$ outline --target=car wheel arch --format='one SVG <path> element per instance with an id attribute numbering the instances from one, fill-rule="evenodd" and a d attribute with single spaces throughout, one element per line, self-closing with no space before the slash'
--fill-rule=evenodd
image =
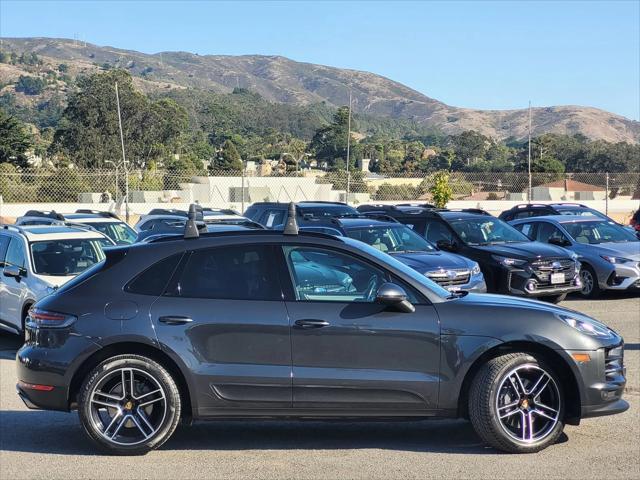
<path id="1" fill-rule="evenodd" d="M 565 418 L 566 423 L 575 425 L 579 424 L 581 413 L 581 402 L 583 391 L 581 386 L 577 379 L 576 373 L 567 360 L 557 351 L 542 344 L 528 341 L 509 341 L 490 348 L 477 358 L 466 372 L 458 396 L 458 417 L 469 419 L 468 408 L 470 387 L 477 373 L 484 364 L 491 359 L 509 353 L 521 352 L 540 355 L 550 363 L 556 370 L 556 374 L 560 377 L 562 384 L 570 387 L 564 389 L 566 401 Z"/>
<path id="2" fill-rule="evenodd" d="M 20 328 L 21 328 L 23 332 L 25 329 L 25 322 L 27 314 L 29 310 L 36 302 L 36 301 L 31 299 L 27 299 L 24 303 L 22 309 L 20 320 L 21 322 Z"/>
<path id="3" fill-rule="evenodd" d="M 69 407 L 75 405 L 79 391 L 86 376 L 98 365 L 105 360 L 112 357 L 125 354 L 131 354 L 145 356 L 157 362 L 171 374 L 175 381 L 180 392 L 182 408 L 181 417 L 183 423 L 190 423 L 194 416 L 194 404 L 192 400 L 196 398 L 193 390 L 181 368 L 167 353 L 156 347 L 145 343 L 129 342 L 120 342 L 107 345 L 95 352 L 86 359 L 75 372 L 70 383 L 68 398 Z"/>

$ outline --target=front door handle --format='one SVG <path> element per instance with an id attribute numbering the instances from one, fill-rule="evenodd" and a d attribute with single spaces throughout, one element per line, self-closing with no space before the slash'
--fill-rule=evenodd
<path id="1" fill-rule="evenodd" d="M 325 327 L 330 325 L 330 323 L 326 321 L 322 320 L 304 319 L 299 320 L 295 321 L 295 326 L 306 329 L 319 328 Z"/>
<path id="2" fill-rule="evenodd" d="M 180 325 L 192 322 L 192 318 L 187 317 L 183 316 L 162 316 L 160 317 L 159 318 L 159 322 L 169 325 Z"/>

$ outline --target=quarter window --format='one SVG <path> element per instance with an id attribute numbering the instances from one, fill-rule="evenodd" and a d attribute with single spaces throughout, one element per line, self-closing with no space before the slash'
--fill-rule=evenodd
<path id="1" fill-rule="evenodd" d="M 272 247 L 260 245 L 249 245 L 197 250 L 190 254 L 175 285 L 170 286 L 167 295 L 181 297 L 238 300 L 283 300 L 278 279 L 274 273 L 275 269 L 271 267 Z"/>
<path id="2" fill-rule="evenodd" d="M 387 275 L 383 271 L 349 255 L 326 249 L 298 246 L 286 246 L 284 250 L 287 262 L 293 282 L 296 299 L 300 301 L 366 302 L 374 302 L 378 288 L 386 281 Z"/>
<path id="3" fill-rule="evenodd" d="M 126 291 L 137 294 L 160 296 L 169 282 L 182 255 L 181 253 L 166 258 L 156 263 L 144 271 L 132 280 L 125 288 Z"/>

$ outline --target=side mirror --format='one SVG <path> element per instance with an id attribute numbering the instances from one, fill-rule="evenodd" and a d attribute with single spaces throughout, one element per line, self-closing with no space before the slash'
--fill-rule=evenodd
<path id="1" fill-rule="evenodd" d="M 550 238 L 547 243 L 563 247 L 570 246 L 571 242 L 565 239 L 559 238 Z"/>
<path id="2" fill-rule="evenodd" d="M 443 239 L 436 241 L 436 246 L 440 249 L 442 250 L 453 251 L 456 249 L 455 243 L 452 242 L 448 240 Z"/>
<path id="3" fill-rule="evenodd" d="M 6 265 L 3 270 L 3 272 L 4 276 L 8 277 L 12 277 L 19 281 L 21 277 L 25 276 L 25 273 L 23 269 L 17 266 L 13 265 Z"/>
<path id="4" fill-rule="evenodd" d="M 392 306 L 405 313 L 411 313 L 415 312 L 415 308 L 407 299 L 407 295 L 403 288 L 393 283 L 388 282 L 381 285 L 378 289 L 376 295 L 376 302 L 388 306 Z"/>

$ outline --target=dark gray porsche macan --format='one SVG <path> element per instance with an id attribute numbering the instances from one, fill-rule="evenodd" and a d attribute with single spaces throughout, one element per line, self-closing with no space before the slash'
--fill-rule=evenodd
<path id="1" fill-rule="evenodd" d="M 625 385 L 622 338 L 599 322 L 577 312 L 536 301 L 496 295 L 450 293 L 401 262 L 355 240 L 312 233 L 299 233 L 291 224 L 282 232 L 256 230 L 195 234 L 189 224 L 184 239 L 174 237 L 108 250 L 104 260 L 34 306 L 27 321 L 26 342 L 17 354 L 18 392 L 29 407 L 65 411 L 77 409 L 85 431 L 97 444 L 113 454 L 139 454 L 162 445 L 182 420 L 230 418 L 346 418 L 422 419 L 429 417 L 469 418 L 482 440 L 499 449 L 511 452 L 536 452 L 557 441 L 566 423 L 577 424 L 581 418 L 618 413 L 629 407 L 621 397 Z"/>

